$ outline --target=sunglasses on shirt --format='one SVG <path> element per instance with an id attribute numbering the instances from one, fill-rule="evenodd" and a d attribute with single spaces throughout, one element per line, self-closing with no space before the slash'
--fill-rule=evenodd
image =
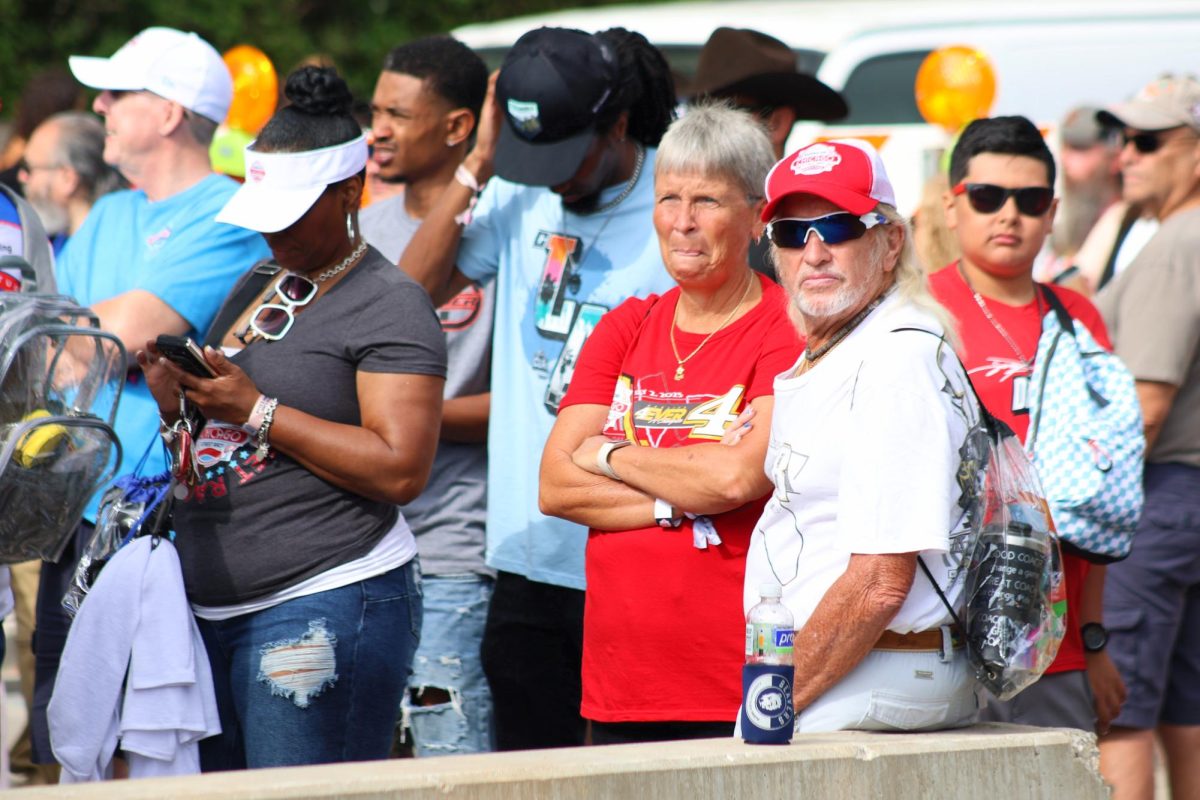
<path id="1" fill-rule="evenodd" d="M 250 329 L 259 336 L 265 339 L 275 341 L 282 339 L 289 331 L 295 320 L 295 309 L 311 302 L 318 292 L 318 285 L 308 278 L 300 275 L 289 273 L 276 284 L 274 293 L 280 302 L 276 303 L 264 302 L 253 312 L 249 324 Z"/>
<path id="2" fill-rule="evenodd" d="M 1025 216 L 1040 217 L 1048 211 L 1053 201 L 1053 189 L 1046 187 L 1026 187 L 1013 189 L 990 184 L 961 182 L 951 189 L 955 196 L 966 194 L 971 207 L 977 212 L 983 214 L 997 213 L 1005 204 L 1010 196 L 1015 198 L 1018 211 Z"/>
<path id="3" fill-rule="evenodd" d="M 778 247 L 800 249 L 804 248 L 811 233 L 815 233 L 823 243 L 833 245 L 861 238 L 870 229 L 881 224 L 887 224 L 887 219 L 881 214 L 874 212 L 859 216 L 846 212 L 838 212 L 815 218 L 783 218 L 774 220 L 767 225 L 766 233 L 769 240 Z"/>

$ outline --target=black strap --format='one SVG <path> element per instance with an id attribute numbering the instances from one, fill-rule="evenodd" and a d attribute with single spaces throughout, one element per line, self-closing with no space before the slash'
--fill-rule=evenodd
<path id="1" fill-rule="evenodd" d="M 969 372 L 957 354 L 942 335 L 926 329 L 917 327 L 900 327 L 892 330 L 892 332 L 915 331 L 925 333 L 941 340 L 955 357 L 959 364 L 968 385 L 975 398 L 980 414 L 981 421 L 993 442 L 998 442 L 1003 438 L 1016 435 L 1007 423 L 993 415 L 984 404 L 971 380 Z"/>
<path id="2" fill-rule="evenodd" d="M 966 629 L 962 623 L 929 569 L 919 554 L 917 559 L 920 567 L 935 590 L 938 596 L 949 613 L 954 622 L 965 635 Z"/>
<path id="3" fill-rule="evenodd" d="M 261 293 L 267 285 L 281 269 L 278 265 L 268 259 L 256 263 L 252 269 L 241 278 L 218 312 L 204 340 L 204 345 L 219 348 L 221 342 L 251 301 Z"/>
<path id="4" fill-rule="evenodd" d="M 1060 326 L 1064 332 L 1074 336 L 1075 334 L 1073 319 L 1060 299 L 1058 298 L 1056 293 L 1044 284 L 1038 283 L 1036 286 L 1043 299 L 1055 314 L 1058 320 Z"/>

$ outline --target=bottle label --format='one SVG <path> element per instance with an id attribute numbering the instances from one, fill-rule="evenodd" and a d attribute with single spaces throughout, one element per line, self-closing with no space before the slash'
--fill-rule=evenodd
<path id="1" fill-rule="evenodd" d="M 745 653 L 748 658 L 761 659 L 773 659 L 783 657 L 789 661 L 793 650 L 794 630 L 789 628 L 779 628 L 772 624 L 761 624 L 748 623 L 746 627 L 746 649 Z"/>

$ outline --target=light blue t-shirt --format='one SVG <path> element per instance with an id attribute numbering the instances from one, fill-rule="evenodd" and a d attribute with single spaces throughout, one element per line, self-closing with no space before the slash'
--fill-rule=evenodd
<path id="1" fill-rule="evenodd" d="M 80 229 L 69 239 L 55 268 L 60 291 L 87 307 L 135 289 L 146 290 L 161 299 L 191 324 L 187 335 L 200 342 L 237 278 L 257 261 L 271 254 L 260 234 L 213 220 L 239 185 L 225 176 L 210 175 L 193 186 L 158 202 L 150 202 L 142 190 L 124 190 L 104 196 L 94 205 Z M 123 448 L 123 460 L 116 475 L 131 472 L 149 445 L 158 438 L 159 410 L 139 370 L 133 370 L 125 383 L 116 416 L 115 429 Z M 166 469 L 161 447 L 154 447 L 144 474 L 156 474 Z M 94 496 L 83 516 L 94 521 L 99 499 Z"/>
<path id="2" fill-rule="evenodd" d="M 674 286 L 663 265 L 652 221 L 654 150 L 648 150 L 640 177 L 632 193 L 614 208 L 590 215 L 577 215 L 564 210 L 559 197 L 546 189 L 516 185 L 496 178 L 489 182 L 464 233 L 457 263 L 462 272 L 480 283 L 496 276 L 496 302 L 489 432 L 487 563 L 497 569 L 520 574 L 534 581 L 579 589 L 585 588 L 584 563 L 587 528 L 541 514 L 537 508 L 539 463 L 560 402 L 567 390 L 581 346 L 602 315 L 629 297 L 663 292 Z M 624 184 L 604 190 L 601 206 L 621 193 Z"/>

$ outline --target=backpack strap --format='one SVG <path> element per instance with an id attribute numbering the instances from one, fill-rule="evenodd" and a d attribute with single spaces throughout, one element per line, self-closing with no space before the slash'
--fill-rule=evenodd
<path id="1" fill-rule="evenodd" d="M 1075 332 L 1073 319 L 1062 302 L 1054 291 L 1042 283 L 1037 283 L 1036 287 L 1040 295 L 1056 316 L 1060 326 L 1064 332 L 1074 336 Z"/>
<path id="2" fill-rule="evenodd" d="M 251 301 L 263 291 L 267 285 L 282 269 L 268 258 L 257 263 L 239 281 L 230 295 L 222 305 L 204 340 L 203 345 L 219 348 L 221 342 Z"/>
<path id="3" fill-rule="evenodd" d="M 919 554 L 916 558 L 921 569 L 933 587 L 939 598 L 949 613 L 961 632 L 965 634 L 966 629 L 959 617 L 948 600 L 929 569 Z"/>

